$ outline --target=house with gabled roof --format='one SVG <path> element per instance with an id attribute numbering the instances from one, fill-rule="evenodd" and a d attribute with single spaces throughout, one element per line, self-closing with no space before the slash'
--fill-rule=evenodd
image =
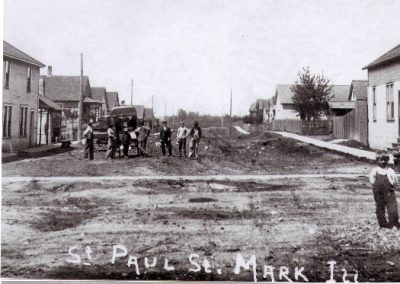
<path id="1" fill-rule="evenodd" d="M 379 57 L 375 60 L 363 68 L 368 71 L 368 119 L 369 117 L 368 130 L 369 144 L 370 148 L 383 149 L 391 148 L 398 145 L 400 133 L 400 83 L 400 44 Z"/>
<path id="2" fill-rule="evenodd" d="M 276 92 L 274 98 L 274 106 L 273 111 L 274 115 L 274 119 L 288 119 L 301 120 L 300 115 L 297 111 L 293 110 L 293 98 L 294 94 L 291 89 L 292 84 L 277 84 Z M 335 106 L 343 102 L 348 100 L 350 85 L 332 85 L 330 105 Z"/>
<path id="3" fill-rule="evenodd" d="M 91 87 L 91 90 L 92 98 L 98 101 L 102 102 L 100 110 L 100 116 L 103 116 L 107 114 L 107 108 L 106 93 L 107 95 L 106 88 L 104 87 Z"/>
<path id="4" fill-rule="evenodd" d="M 259 116 L 261 121 L 263 123 L 270 121 L 272 119 L 272 115 L 271 109 L 273 105 L 273 101 L 271 97 L 270 99 L 257 99 L 256 102 L 251 104 L 249 111 L 252 118 L 255 119 Z"/>
<path id="5" fill-rule="evenodd" d="M 2 127 L 3 131 L 2 142 L 2 152 L 16 152 L 23 149 L 36 146 L 37 142 L 37 128 L 39 95 L 39 83 L 40 69 L 46 66 L 39 61 L 5 41 L 3 41 L 3 93 L 2 97 L 3 105 L 3 116 Z"/>
<path id="6" fill-rule="evenodd" d="M 80 76 L 65 76 L 53 75 L 51 66 L 49 66 L 47 75 L 41 77 L 40 85 L 43 91 L 43 95 L 55 102 L 63 109 L 61 129 L 60 133 L 61 139 L 69 139 L 76 140 L 78 132 L 78 115 L 81 92 Z M 83 104 L 82 118 L 83 122 L 88 121 L 91 119 L 96 120 L 100 115 L 100 110 L 102 102 L 92 98 L 90 83 L 88 76 L 82 76 Z"/>
<path id="7" fill-rule="evenodd" d="M 106 92 L 106 114 L 110 114 L 111 109 L 114 107 L 120 106 L 119 97 L 119 96 L 118 92 Z"/>
<path id="8" fill-rule="evenodd" d="M 368 95 L 368 80 L 352 80 L 350 87 L 350 90 L 348 100 L 353 101 L 367 101 Z"/>

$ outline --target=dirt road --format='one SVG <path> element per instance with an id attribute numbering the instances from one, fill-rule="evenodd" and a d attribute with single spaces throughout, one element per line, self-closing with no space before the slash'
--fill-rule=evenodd
<path id="1" fill-rule="evenodd" d="M 111 176 L 115 175 L 130 176 L 185 175 L 245 175 L 268 174 L 310 174 L 333 173 L 368 173 L 370 166 L 364 162 L 333 153 L 273 134 L 266 133 L 261 135 L 238 136 L 233 139 L 228 139 L 222 134 L 215 130 L 206 130 L 200 145 L 201 159 L 193 159 L 173 157 L 169 158 L 162 158 L 160 149 L 155 148 L 156 137 L 151 137 L 149 143 L 149 151 L 152 157 L 148 158 L 133 158 L 128 160 L 118 159 L 111 162 L 105 159 L 105 152 L 95 152 L 95 161 L 84 161 L 81 149 L 75 149 L 70 152 L 49 157 L 25 160 L 2 165 L 3 176 Z"/>
<path id="2" fill-rule="evenodd" d="M 371 165 L 274 136 L 264 135 L 230 142 L 218 136 L 210 141 L 212 155 L 206 152 L 200 160 L 190 160 L 173 157 L 164 164 L 157 158 L 124 161 L 106 162 L 98 152 L 96 162 L 77 161 L 75 156 L 59 156 L 2 165 L 6 176 L 83 176 L 96 175 L 113 165 L 112 174 L 117 176 L 149 173 L 149 178 L 140 180 L 58 180 L 50 179 L 18 180 L 10 178 L 3 182 L 2 201 L 2 277 L 69 279 L 149 279 L 214 280 L 262 280 L 266 265 L 275 267 L 274 277 L 277 282 L 283 265 L 289 269 L 288 278 L 295 280 L 295 268 L 305 267 L 301 274 L 310 281 L 324 281 L 330 278 L 328 261 L 335 260 L 334 278 L 341 282 L 345 267 L 348 280 L 353 280 L 357 271 L 359 281 L 400 281 L 400 230 L 378 230 L 374 213 L 374 202 L 366 176 L 312 176 L 252 181 L 246 180 L 210 180 L 205 175 L 217 174 L 330 173 L 353 173 L 364 175 L 370 170 Z M 201 180 L 152 180 L 151 176 L 188 174 L 203 167 Z M 255 274 L 242 268 L 239 273 L 235 273 L 237 258 L 241 256 L 247 261 L 253 254 L 256 259 Z M 90 165 L 79 170 L 72 166 L 75 162 L 77 166 Z M 150 267 L 154 258 L 158 258 L 155 267 Z M 229 151 L 220 150 L 227 144 Z"/>
<path id="3" fill-rule="evenodd" d="M 358 271 L 360 281 L 400 281 L 399 266 L 400 262 L 399 231 L 378 231 L 374 216 L 374 203 L 365 180 L 316 178 L 279 180 L 263 183 L 241 182 L 161 182 L 157 181 L 84 183 L 80 182 L 14 182 L 3 186 L 2 237 L 2 274 L 6 277 L 58 278 L 73 279 L 79 278 L 150 279 L 209 279 L 252 280 L 253 276 L 250 272 L 242 272 L 238 275 L 234 274 L 235 261 L 238 253 L 247 259 L 253 254 L 258 258 L 257 278 L 262 281 L 262 265 L 285 266 L 290 267 L 292 279 L 295 266 L 304 266 L 304 273 L 309 280 L 324 281 L 330 276 L 326 261 L 335 260 L 338 266 L 337 277 L 341 276 L 339 269 L 345 267 L 350 274 Z M 133 267 L 127 268 L 128 257 L 121 257 L 112 265 L 113 245 L 124 245 L 130 255 L 139 257 L 140 276 Z M 202 262 L 206 257 L 211 264 L 211 274 L 188 272 L 193 267 L 187 259 L 191 253 L 198 254 Z M 79 254 L 82 259 L 80 265 L 66 262 L 72 257 L 67 252 L 72 245 L 77 247 L 73 252 Z M 154 268 L 145 269 L 143 257 L 157 257 L 159 264 Z M 163 270 L 165 257 L 176 269 L 170 272 Z M 88 245 L 93 252 L 89 260 L 84 252 Z M 216 272 L 219 267 L 221 274 Z"/>

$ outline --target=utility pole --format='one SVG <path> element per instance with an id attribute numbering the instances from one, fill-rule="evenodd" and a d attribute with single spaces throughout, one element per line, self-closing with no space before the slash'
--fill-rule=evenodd
<path id="1" fill-rule="evenodd" d="M 232 129 L 232 90 L 231 88 L 230 101 L 230 122 L 229 133 L 229 137 L 231 137 Z"/>
<path id="2" fill-rule="evenodd" d="M 82 121 L 83 103 L 83 55 L 81 52 L 80 57 L 80 96 L 78 112 L 78 133 L 77 142 L 79 143 L 81 142 L 82 130 Z"/>
<path id="3" fill-rule="evenodd" d="M 131 83 L 131 105 L 133 105 L 133 94 L 134 82 L 132 78 Z"/>
<path id="4" fill-rule="evenodd" d="M 153 114 L 154 112 L 154 97 L 152 94 L 152 104 Z"/>
<path id="5" fill-rule="evenodd" d="M 164 106 L 164 119 L 166 119 L 166 113 L 167 105 L 165 101 Z"/>

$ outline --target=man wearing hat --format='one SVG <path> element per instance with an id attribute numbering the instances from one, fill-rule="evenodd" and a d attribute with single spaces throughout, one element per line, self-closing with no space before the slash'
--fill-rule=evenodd
<path id="1" fill-rule="evenodd" d="M 84 152 L 84 156 L 85 160 L 88 160 L 88 158 L 91 160 L 95 159 L 94 158 L 94 138 L 92 126 L 93 125 L 93 121 L 91 118 L 86 129 L 83 134 L 83 135 L 86 140 L 86 142 Z"/>
<path id="2" fill-rule="evenodd" d="M 168 151 L 169 156 L 172 156 L 172 149 L 171 138 L 172 134 L 171 130 L 167 125 L 167 121 L 163 121 L 162 124 L 162 126 L 160 132 L 160 139 L 162 151 L 163 155 L 166 156 L 166 149 L 167 147 Z"/>

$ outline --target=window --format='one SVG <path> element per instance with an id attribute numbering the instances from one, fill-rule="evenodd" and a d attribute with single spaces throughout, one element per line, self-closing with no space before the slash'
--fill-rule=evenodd
<path id="1" fill-rule="evenodd" d="M 29 94 L 31 91 L 31 67 L 28 67 L 27 72 L 27 87 L 26 89 Z"/>
<path id="2" fill-rule="evenodd" d="M 376 122 L 377 120 L 377 111 L 376 96 L 376 88 L 374 87 L 372 88 L 373 98 L 373 121 Z"/>
<path id="3" fill-rule="evenodd" d="M 28 107 L 26 106 L 21 106 L 20 109 L 20 131 L 19 133 L 20 137 L 27 137 L 27 123 Z"/>
<path id="4" fill-rule="evenodd" d="M 4 63 L 4 88 L 8 89 L 9 87 L 10 70 L 10 62 L 9 60 L 5 60 Z"/>
<path id="5" fill-rule="evenodd" d="M 394 120 L 394 109 L 393 90 L 393 83 L 386 85 L 386 93 L 387 111 L 387 120 L 391 121 Z"/>
<path id="6" fill-rule="evenodd" d="M 11 129 L 12 111 L 12 106 L 8 105 L 4 105 L 3 108 L 3 138 L 10 138 L 11 136 Z"/>

